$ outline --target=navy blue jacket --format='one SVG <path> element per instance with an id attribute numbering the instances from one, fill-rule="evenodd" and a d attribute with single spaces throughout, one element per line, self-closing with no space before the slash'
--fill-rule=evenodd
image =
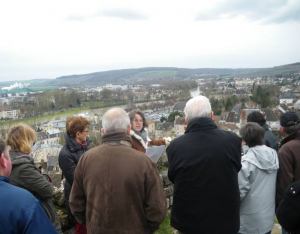
<path id="1" fill-rule="evenodd" d="M 51 222 L 47 216 L 43 208 L 38 200 L 28 191 L 18 187 L 9 184 L 9 178 L 0 175 L 0 234 L 7 234 L 9 233 L 14 234 L 37 233 L 50 234 L 57 233 Z"/>
<path id="2" fill-rule="evenodd" d="M 208 117 L 196 118 L 189 123 L 184 135 L 173 140 L 167 149 L 167 153 L 169 165 L 168 176 L 170 181 L 174 183 L 173 205 L 171 213 L 171 225 L 178 230 L 184 233 L 191 234 L 218 234 L 223 233 L 230 234 L 234 234 L 238 233 L 240 225 L 240 199 L 238 181 L 238 173 L 241 168 L 241 140 L 235 133 L 225 131 L 218 129 L 214 122 Z"/>
<path id="3" fill-rule="evenodd" d="M 265 145 L 273 149 L 277 152 L 278 152 L 278 143 L 277 139 L 273 133 L 269 130 L 269 126 L 266 124 L 262 125 L 262 126 L 265 130 Z"/>

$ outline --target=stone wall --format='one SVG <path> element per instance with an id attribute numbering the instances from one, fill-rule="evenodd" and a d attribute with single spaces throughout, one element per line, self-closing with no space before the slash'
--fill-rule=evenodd
<path id="1" fill-rule="evenodd" d="M 160 173 L 165 195 L 166 196 L 167 206 L 168 209 L 171 208 L 171 207 L 173 203 L 173 193 L 174 187 L 173 185 L 168 178 L 168 171 L 166 170 Z"/>

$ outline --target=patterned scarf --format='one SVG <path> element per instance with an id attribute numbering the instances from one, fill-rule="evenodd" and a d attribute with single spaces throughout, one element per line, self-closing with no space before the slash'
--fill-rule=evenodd
<path id="1" fill-rule="evenodd" d="M 146 145 L 147 145 L 147 141 L 148 133 L 145 129 L 140 130 L 142 131 L 137 131 L 134 129 L 132 129 L 135 133 L 136 134 L 142 138 Z"/>

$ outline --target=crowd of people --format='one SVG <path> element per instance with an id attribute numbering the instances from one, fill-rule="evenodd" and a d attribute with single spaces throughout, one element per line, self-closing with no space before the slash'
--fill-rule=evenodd
<path id="1" fill-rule="evenodd" d="M 275 210 L 278 219 L 282 226 L 282 233 L 300 233 L 300 118 L 295 112 L 286 112 L 280 116 L 280 131 L 286 136 L 280 144 L 270 130 L 262 113 L 255 111 L 248 115 L 247 122 L 240 128 L 240 137 L 234 133 L 217 128 L 213 120 L 213 114 L 209 100 L 203 96 L 198 96 L 188 101 L 184 110 L 187 127 L 184 135 L 174 139 L 166 149 L 169 164 L 168 175 L 170 181 L 174 184 L 173 203 L 171 213 L 171 225 L 182 234 L 238 234 L 270 234 L 274 224 Z M 59 155 L 59 163 L 64 179 L 64 192 L 69 221 L 74 233 L 133 234 L 154 233 L 167 214 L 167 206 L 163 186 L 155 163 L 145 154 L 147 147 L 153 146 L 166 145 L 166 139 L 156 140 L 149 137 L 146 129 L 147 123 L 143 113 L 136 109 L 127 114 L 122 108 L 112 108 L 105 113 L 102 119 L 102 144 L 91 149 L 89 145 L 91 141 L 88 136 L 90 122 L 86 118 L 74 116 L 67 119 L 66 124 L 65 143 Z M 36 164 L 30 153 L 37 138 L 36 132 L 25 123 L 10 127 L 6 141 L 0 139 L 0 233 L 62 233 L 58 217 L 52 201 L 53 186 L 42 173 L 40 166 Z"/>

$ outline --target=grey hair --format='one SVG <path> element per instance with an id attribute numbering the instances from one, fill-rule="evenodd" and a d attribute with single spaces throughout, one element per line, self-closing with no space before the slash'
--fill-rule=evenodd
<path id="1" fill-rule="evenodd" d="M 109 110 L 103 115 L 102 124 L 105 134 L 108 134 L 118 132 L 127 132 L 127 129 L 130 124 L 130 120 L 127 114 L 123 109 L 119 108 L 113 108 Z"/>
<path id="2" fill-rule="evenodd" d="M 293 126 L 287 127 L 282 127 L 285 133 L 286 132 L 287 134 L 291 134 L 299 130 L 300 128 L 300 123 L 298 124 Z"/>
<path id="3" fill-rule="evenodd" d="M 199 96 L 193 98 L 188 101 L 185 106 L 184 111 L 186 117 L 189 122 L 193 119 L 197 117 L 210 117 L 211 115 L 211 105 L 209 99 L 204 96 L 199 95 Z"/>
<path id="4" fill-rule="evenodd" d="M 264 143 L 264 138 L 265 132 L 264 128 L 259 125 L 258 123 L 253 122 L 249 122 L 245 124 L 244 124 L 239 131 L 242 138 L 247 144 L 250 147 L 248 148 L 253 147 L 259 145 L 263 145 Z"/>

